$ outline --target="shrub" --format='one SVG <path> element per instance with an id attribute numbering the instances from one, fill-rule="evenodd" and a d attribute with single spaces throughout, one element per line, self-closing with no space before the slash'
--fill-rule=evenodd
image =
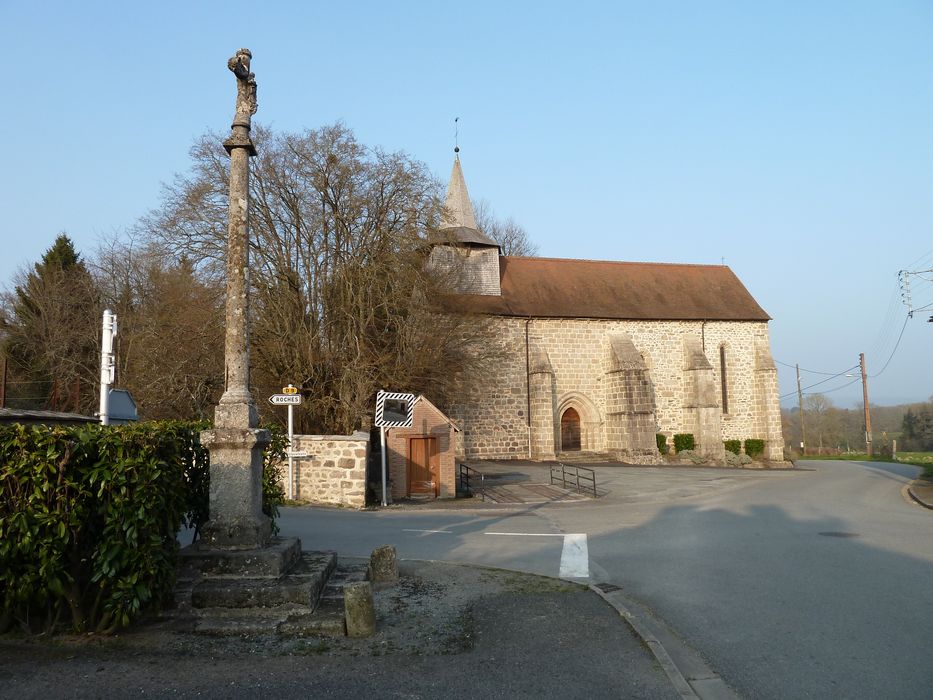
<path id="1" fill-rule="evenodd" d="M 751 463 L 753 460 L 745 454 L 737 454 L 730 451 L 727 451 L 725 455 L 725 462 L 727 466 L 738 467 Z"/>
<path id="2" fill-rule="evenodd" d="M 765 441 L 760 439 L 746 439 L 744 445 L 746 454 L 750 457 L 754 459 L 764 454 Z"/>
<path id="3" fill-rule="evenodd" d="M 285 502 L 286 494 L 283 484 L 284 474 L 283 464 L 287 459 L 287 451 L 288 436 L 279 425 L 274 424 L 265 427 L 271 431 L 271 442 L 265 449 L 263 457 L 262 490 L 262 512 L 272 520 L 272 535 L 278 534 L 280 530 L 277 524 L 279 513 L 278 507 Z"/>
<path id="4" fill-rule="evenodd" d="M 693 450 L 684 450 L 677 454 L 681 460 L 686 459 L 695 465 L 702 465 L 708 463 L 708 459 L 700 453 Z"/>
<path id="5" fill-rule="evenodd" d="M 665 434 L 657 433 L 656 436 L 656 442 L 658 451 L 663 455 L 667 454 L 669 450 L 667 442 L 667 438 Z"/>
<path id="6" fill-rule="evenodd" d="M 183 523 L 198 530 L 207 519 L 209 491 L 208 452 L 200 445 L 199 432 L 207 423 L 156 422 L 125 426 L 31 427 L 16 425 L 0 427 L 0 631 L 15 619 L 29 629 L 55 630 L 65 618 L 73 630 L 109 632 L 127 624 L 149 606 L 157 606 L 169 597 L 175 581 L 178 529 Z M 274 519 L 283 494 L 276 478 L 285 440 L 279 432 L 266 452 L 263 477 L 264 511 Z"/>
<path id="7" fill-rule="evenodd" d="M 741 440 L 725 440 L 724 443 L 724 447 L 726 451 L 735 455 L 739 455 L 741 451 Z"/>
<path id="8" fill-rule="evenodd" d="M 693 434 L 674 434 L 674 446 L 675 452 L 680 453 L 686 450 L 695 450 L 695 440 Z"/>

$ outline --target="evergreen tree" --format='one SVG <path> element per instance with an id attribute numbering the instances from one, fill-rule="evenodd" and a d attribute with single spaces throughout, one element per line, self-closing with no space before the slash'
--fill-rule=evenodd
<path id="1" fill-rule="evenodd" d="M 14 293 L 5 299 L 4 312 L 0 320 L 3 332 L 4 351 L 9 360 L 12 379 L 11 399 L 19 398 L 21 407 L 84 412 L 92 412 L 96 404 L 99 299 L 93 279 L 69 237 L 62 232 L 30 272 L 19 274 Z"/>

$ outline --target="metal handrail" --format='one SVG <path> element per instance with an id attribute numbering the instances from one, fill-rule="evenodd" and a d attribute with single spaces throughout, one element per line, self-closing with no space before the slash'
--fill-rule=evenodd
<path id="1" fill-rule="evenodd" d="M 482 500 L 485 501 L 485 475 L 463 463 L 459 463 L 459 477 L 461 489 L 475 495 L 478 492 Z M 479 482 L 479 489 L 474 488 L 474 481 L 478 478 Z"/>
<path id="2" fill-rule="evenodd" d="M 581 485 L 581 481 L 591 483 L 585 486 L 586 492 L 591 492 L 594 499 L 598 496 L 597 492 L 595 471 L 591 469 L 577 466 L 569 467 L 561 462 L 556 465 L 553 465 L 550 470 L 550 484 L 554 485 L 559 481 L 563 488 L 573 488 L 579 493 L 584 493 L 584 486 Z"/>

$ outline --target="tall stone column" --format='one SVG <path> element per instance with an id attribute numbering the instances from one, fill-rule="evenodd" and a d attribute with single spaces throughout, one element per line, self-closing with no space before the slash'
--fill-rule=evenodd
<path id="1" fill-rule="evenodd" d="M 223 144 L 231 158 L 226 275 L 225 340 L 225 390 L 215 410 L 214 429 L 202 432 L 201 441 L 210 451 L 210 519 L 203 529 L 204 545 L 214 548 L 245 549 L 261 547 L 268 542 L 271 530 L 270 519 L 262 513 L 262 450 L 270 441 L 269 431 L 257 429 L 258 415 L 249 387 L 249 181 L 248 158 L 257 153 L 250 137 L 251 117 L 257 110 L 255 75 L 250 70 L 251 52 L 242 48 L 227 63 L 237 80 L 236 110 L 230 138 Z"/>

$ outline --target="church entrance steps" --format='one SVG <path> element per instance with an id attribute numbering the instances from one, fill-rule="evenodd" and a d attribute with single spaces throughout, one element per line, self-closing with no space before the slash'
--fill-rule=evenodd
<path id="1" fill-rule="evenodd" d="M 557 455 L 557 461 L 566 464 L 579 464 L 583 465 L 601 463 L 617 463 L 618 461 L 606 453 L 587 451 L 571 451 L 567 452 L 562 452 Z"/>

